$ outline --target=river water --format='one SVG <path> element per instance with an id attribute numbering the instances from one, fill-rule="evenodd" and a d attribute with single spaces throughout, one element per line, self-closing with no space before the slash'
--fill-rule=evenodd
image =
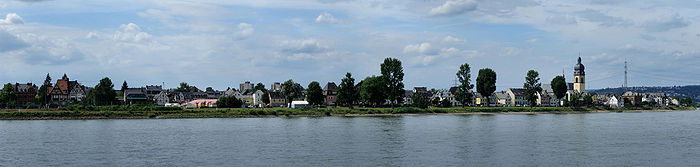
<path id="1" fill-rule="evenodd" d="M 271 118 L 189 119 L 84 120 L 24 120 L 0 121 L 0 166 L 697 166 L 700 162 L 700 111 L 681 111 L 674 112 L 559 114 L 431 115 L 378 117 L 327 117 Z"/>

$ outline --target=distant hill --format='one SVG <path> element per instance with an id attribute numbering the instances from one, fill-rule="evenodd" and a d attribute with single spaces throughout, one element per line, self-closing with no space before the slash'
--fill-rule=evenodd
<path id="1" fill-rule="evenodd" d="M 631 87 L 627 88 L 627 91 L 639 92 L 640 93 L 650 93 L 661 92 L 665 93 L 669 96 L 685 97 L 689 96 L 696 102 L 700 101 L 700 85 L 690 85 L 688 86 L 682 86 L 660 87 Z M 623 94 L 626 90 L 623 88 L 607 88 L 603 89 L 591 90 L 589 92 L 593 93 L 604 94 Z"/>

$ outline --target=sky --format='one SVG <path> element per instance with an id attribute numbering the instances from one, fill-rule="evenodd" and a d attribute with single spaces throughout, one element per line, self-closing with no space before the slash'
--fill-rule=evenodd
<path id="1" fill-rule="evenodd" d="M 497 91 L 522 86 L 528 70 L 538 70 L 542 83 L 549 83 L 555 76 L 565 74 L 567 82 L 573 82 L 573 68 L 579 55 L 586 68 L 587 89 L 618 87 L 624 83 L 624 65 L 627 60 L 629 86 L 700 85 L 700 5 L 700 0 L 555 0 L 297 0 L 258 0 L 252 1 L 186 0 L 0 0 L 0 82 L 42 83 L 47 73 L 55 80 L 65 74 L 87 86 L 95 86 L 102 77 L 109 77 L 118 88 L 125 79 L 131 87 L 163 84 L 167 88 L 173 88 L 183 81 L 200 88 L 211 87 L 220 90 L 230 87 L 237 88 L 244 80 L 267 85 L 292 79 L 305 86 L 312 81 L 340 83 L 346 72 L 352 73 L 357 82 L 369 76 L 380 75 L 380 65 L 385 58 L 394 57 L 402 61 L 405 74 L 404 81 L 407 89 L 417 86 L 444 89 L 454 85 L 459 64 L 469 63 L 474 83 L 479 69 L 491 67 L 497 74 Z"/>

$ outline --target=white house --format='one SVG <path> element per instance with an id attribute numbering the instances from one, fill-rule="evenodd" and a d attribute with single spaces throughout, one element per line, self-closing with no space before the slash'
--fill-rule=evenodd
<path id="1" fill-rule="evenodd" d="M 620 107 L 624 107 L 624 98 L 622 98 L 618 96 L 611 96 L 605 104 L 606 105 L 610 107 L 618 108 Z"/>

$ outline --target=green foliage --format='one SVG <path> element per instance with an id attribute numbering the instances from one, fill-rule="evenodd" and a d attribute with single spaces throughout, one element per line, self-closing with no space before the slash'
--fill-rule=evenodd
<path id="1" fill-rule="evenodd" d="M 525 79 L 526 80 L 523 86 L 523 87 L 526 91 L 526 95 L 525 97 L 527 101 L 528 101 L 530 106 L 536 106 L 536 102 L 538 98 L 536 95 L 537 92 L 541 92 L 542 90 L 540 81 L 539 74 L 538 72 L 533 70 L 529 70 Z"/>
<path id="2" fill-rule="evenodd" d="M 567 84 L 564 77 L 562 76 L 556 76 L 556 77 L 552 79 L 551 83 L 550 83 L 553 90 L 553 92 L 558 99 L 560 99 L 564 97 L 568 88 Z"/>
<path id="3" fill-rule="evenodd" d="M 37 102 L 41 103 L 42 105 L 47 104 L 49 99 L 48 96 L 48 87 L 52 86 L 51 85 L 51 78 L 49 74 L 47 73 L 46 79 L 45 79 L 43 84 L 40 87 L 37 93 L 38 93 L 37 95 L 38 97 Z"/>
<path id="4" fill-rule="evenodd" d="M 443 107 L 453 107 L 450 105 L 452 105 L 450 101 L 451 100 L 445 99 L 444 99 L 439 103 L 441 103 L 440 106 Z"/>
<path id="5" fill-rule="evenodd" d="M 352 73 L 347 73 L 345 78 L 343 78 L 338 90 L 337 101 L 340 104 L 344 104 L 350 106 L 348 107 L 352 107 L 352 104 L 358 101 L 359 97 L 358 98 L 359 94 L 354 82 L 356 80 L 352 77 Z"/>
<path id="6" fill-rule="evenodd" d="M 412 102 L 411 106 L 413 107 L 422 108 L 424 109 L 428 107 L 430 102 L 429 103 L 429 99 L 427 99 L 423 98 L 420 94 L 416 93 L 414 93 L 412 97 Z"/>
<path id="7" fill-rule="evenodd" d="M 479 73 L 476 80 L 477 84 L 476 86 L 477 92 L 488 99 L 489 95 L 490 97 L 496 89 L 496 81 L 497 77 L 496 72 L 489 68 L 479 69 Z M 490 103 L 488 101 L 487 105 Z"/>
<path id="8" fill-rule="evenodd" d="M 269 98 L 270 96 L 268 91 L 264 91 L 262 97 L 263 95 L 262 102 L 265 104 L 270 104 L 270 98 Z"/>
<path id="9" fill-rule="evenodd" d="M 377 106 L 381 105 L 385 103 L 387 98 L 387 93 L 384 91 L 387 91 L 387 84 L 385 84 L 386 80 L 383 76 L 373 76 L 365 78 L 362 82 L 362 86 L 360 91 L 361 101 L 365 103 L 370 105 Z"/>
<path id="10" fill-rule="evenodd" d="M 267 92 L 267 89 L 266 89 L 264 84 L 262 83 L 257 83 L 252 90 L 253 92 L 257 92 L 255 91 L 260 90 L 264 92 Z"/>
<path id="11" fill-rule="evenodd" d="M 461 65 L 459 70 L 456 74 L 460 83 L 459 87 L 458 85 L 459 90 L 455 93 L 455 99 L 465 106 L 472 100 L 473 96 L 472 92 L 471 94 L 471 89 L 473 89 L 474 85 L 469 82 L 471 82 L 470 65 L 466 63 Z"/>
<path id="12" fill-rule="evenodd" d="M 215 91 L 212 87 L 208 87 L 204 90 L 207 92 L 214 92 Z"/>
<path id="13" fill-rule="evenodd" d="M 385 92 L 389 101 L 390 101 L 392 108 L 397 104 L 401 104 L 403 100 L 402 96 L 405 93 L 403 87 L 404 89 L 403 79 L 404 75 L 401 61 L 395 58 L 385 58 L 384 62 L 381 65 L 381 73 L 386 82 L 385 82 L 387 89 Z"/>
<path id="14" fill-rule="evenodd" d="M 220 96 L 216 104 L 218 108 L 241 108 L 244 103 L 243 101 L 233 96 Z"/>
<path id="15" fill-rule="evenodd" d="M 13 84 L 9 83 L 8 83 L 3 86 L 2 91 L 0 91 L 0 104 L 2 104 L 5 106 L 14 106 L 15 104 L 16 98 L 15 87 Z"/>
<path id="16" fill-rule="evenodd" d="M 585 106 L 592 106 L 593 104 L 593 99 L 591 95 L 590 94 L 586 94 L 585 96 L 584 94 L 583 100 L 582 98 L 581 104 Z"/>
<path id="17" fill-rule="evenodd" d="M 94 89 L 92 89 L 88 95 L 88 100 L 89 98 L 94 105 L 110 105 L 114 103 L 115 101 L 116 96 L 117 96 L 115 91 L 113 88 L 114 86 L 111 81 L 108 77 L 104 77 L 106 78 L 101 79 L 99 83 L 96 85 Z"/>
<path id="18" fill-rule="evenodd" d="M 691 106 L 693 103 L 693 101 L 691 97 L 687 96 L 685 98 L 679 99 L 679 104 L 683 106 Z"/>
<path id="19" fill-rule="evenodd" d="M 302 95 L 302 91 L 303 87 L 298 83 L 297 83 L 290 79 L 290 80 L 285 81 L 282 85 L 282 93 L 285 98 L 287 104 L 291 103 L 295 98 L 300 98 L 304 95 Z"/>
<path id="20" fill-rule="evenodd" d="M 182 82 L 181 82 L 178 87 L 173 91 L 178 92 L 192 92 L 194 91 L 192 86 L 188 85 L 188 83 Z"/>
<path id="21" fill-rule="evenodd" d="M 323 94 L 323 91 L 318 82 L 314 81 L 312 81 L 308 86 L 306 99 L 312 106 L 315 105 L 319 106 L 324 103 L 325 97 Z"/>
<path id="22" fill-rule="evenodd" d="M 124 81 L 121 88 L 121 91 L 123 91 L 127 89 L 128 89 L 128 85 L 126 81 Z"/>

